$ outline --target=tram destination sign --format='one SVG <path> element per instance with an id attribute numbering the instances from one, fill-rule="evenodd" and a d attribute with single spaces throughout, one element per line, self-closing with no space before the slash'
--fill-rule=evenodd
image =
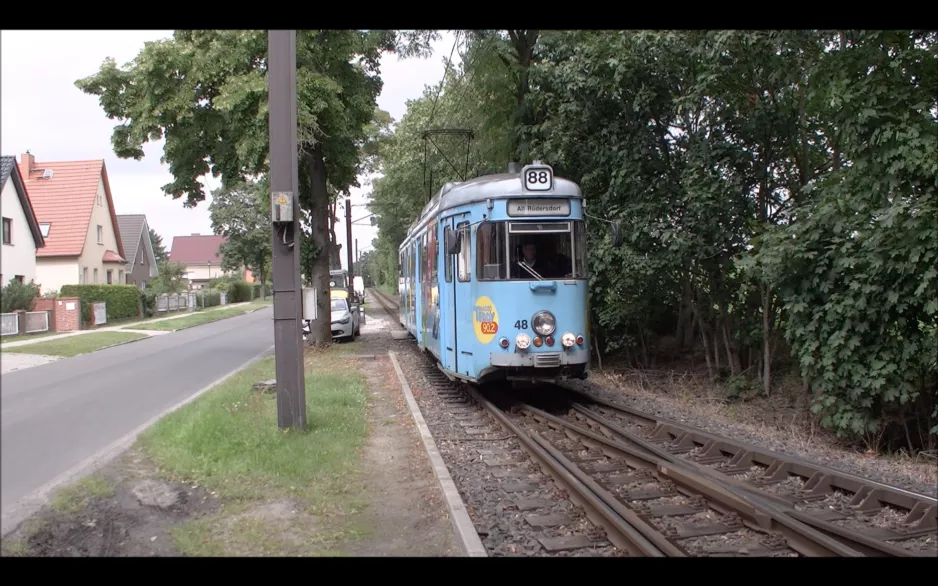
<path id="1" fill-rule="evenodd" d="M 507 212 L 510 217 L 535 217 L 552 216 L 565 217 L 570 215 L 570 204 L 569 200 L 561 199 L 518 199 L 507 201 Z"/>

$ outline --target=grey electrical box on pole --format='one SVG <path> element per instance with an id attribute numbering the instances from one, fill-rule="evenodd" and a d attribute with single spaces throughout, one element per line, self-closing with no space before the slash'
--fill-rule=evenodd
<path id="1" fill-rule="evenodd" d="M 268 30 L 268 58 L 270 173 L 269 178 L 271 197 L 273 298 L 278 424 L 280 429 L 291 428 L 301 430 L 306 428 L 306 407 L 301 318 L 303 310 L 300 271 L 301 232 L 295 211 L 298 189 L 297 105 L 296 78 L 296 30 Z"/>
<path id="2" fill-rule="evenodd" d="M 294 202 L 295 196 L 292 192 L 272 191 L 271 196 L 272 222 L 277 223 L 292 223 L 294 218 Z"/>

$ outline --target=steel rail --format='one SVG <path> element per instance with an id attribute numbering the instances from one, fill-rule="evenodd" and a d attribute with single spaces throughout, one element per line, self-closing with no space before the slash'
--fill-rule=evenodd
<path id="1" fill-rule="evenodd" d="M 564 420 L 534 407 L 525 405 L 522 409 L 597 443 L 600 448 L 641 467 L 656 469 L 659 475 L 667 478 L 695 493 L 703 494 L 710 501 L 725 507 L 725 513 L 737 512 L 751 529 L 765 531 L 777 531 L 785 537 L 791 548 L 806 556 L 843 557 L 865 557 L 862 553 L 802 522 L 786 515 L 784 511 L 776 505 L 747 493 L 742 494 L 725 486 L 717 479 L 703 473 L 694 464 L 678 458 L 655 446 L 645 444 L 636 449 L 623 443 Z"/>

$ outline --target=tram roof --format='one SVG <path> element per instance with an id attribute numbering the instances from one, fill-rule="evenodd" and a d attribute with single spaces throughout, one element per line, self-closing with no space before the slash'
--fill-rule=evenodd
<path id="1" fill-rule="evenodd" d="M 463 182 L 453 182 L 445 184 L 422 210 L 419 216 L 410 226 L 407 231 L 408 236 L 426 220 L 428 216 L 435 215 L 447 210 L 464 205 L 483 202 L 489 199 L 526 199 L 549 198 L 583 198 L 579 185 L 570 180 L 555 176 L 553 189 L 549 192 L 524 192 L 520 172 L 518 173 L 503 173 L 480 176 Z"/>

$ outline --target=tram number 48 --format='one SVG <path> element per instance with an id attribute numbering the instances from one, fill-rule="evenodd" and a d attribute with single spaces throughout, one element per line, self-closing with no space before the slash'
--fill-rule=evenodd
<path id="1" fill-rule="evenodd" d="M 517 330 L 518 329 L 524 330 L 528 328 L 528 324 L 527 320 L 519 320 L 515 322 L 514 326 Z"/>

